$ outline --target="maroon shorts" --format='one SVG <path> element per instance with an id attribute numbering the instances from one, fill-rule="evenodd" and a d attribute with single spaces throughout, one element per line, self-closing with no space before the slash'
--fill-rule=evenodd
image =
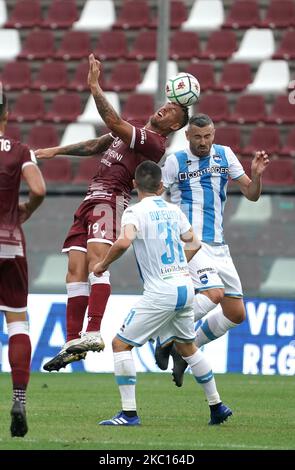
<path id="1" fill-rule="evenodd" d="M 27 262 L 26 258 L 17 256 L 18 257 L 10 259 L 8 258 L 0 258 L 0 310 L 5 311 L 19 312 L 26 311 L 27 306 L 28 286 L 28 277 Z"/>
<path id="2" fill-rule="evenodd" d="M 74 214 L 74 222 L 69 231 L 64 243 L 62 251 L 66 252 L 72 249 L 87 252 L 87 243 L 92 242 L 98 242 L 112 244 L 116 241 L 120 233 L 121 223 L 121 219 L 123 211 L 121 207 L 117 207 L 115 203 L 96 199 L 83 201 Z"/>

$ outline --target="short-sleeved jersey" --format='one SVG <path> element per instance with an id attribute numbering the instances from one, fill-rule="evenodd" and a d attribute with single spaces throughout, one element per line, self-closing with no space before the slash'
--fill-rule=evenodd
<path id="1" fill-rule="evenodd" d="M 184 285 L 190 282 L 188 267 L 180 236 L 189 230 L 191 226 L 183 212 L 176 206 L 165 201 L 161 197 L 155 196 L 145 198 L 140 202 L 125 210 L 122 219 L 122 227 L 128 224 L 133 224 L 136 228 L 136 237 L 133 242 L 134 250 L 141 276 L 144 282 L 144 286 L 145 292 L 156 293 L 161 293 L 168 292 L 170 287 L 175 288 L 175 286 Z"/>
<path id="2" fill-rule="evenodd" d="M 213 144 L 209 156 L 200 158 L 192 154 L 189 148 L 169 155 L 162 170 L 163 183 L 166 188 L 170 188 L 171 194 L 171 201 L 181 207 L 187 217 L 199 239 L 210 244 L 220 244 L 224 243 L 223 232 L 223 216 L 228 182 L 228 178 L 237 179 L 241 177 L 244 173 L 243 167 L 234 153 L 229 147 L 220 145 Z"/>
<path id="3" fill-rule="evenodd" d="M 18 219 L 18 211 L 19 191 L 22 169 L 29 164 L 35 164 L 36 160 L 33 152 L 26 146 L 4 135 L 0 137 L 0 258 L 12 258 L 18 255 L 23 257 L 22 234 Z"/>
<path id="4" fill-rule="evenodd" d="M 126 144 L 118 137 L 114 137 L 113 143 L 98 161 L 97 172 L 90 183 L 86 197 L 86 199 L 100 199 L 113 200 L 118 196 L 123 196 L 125 200 L 125 207 L 130 199 L 130 194 L 133 188 L 132 180 L 134 179 L 135 171 L 136 167 L 144 160 L 151 160 L 158 163 L 165 152 L 167 140 L 167 138 L 153 131 L 133 126 L 133 133 L 130 145 Z"/>

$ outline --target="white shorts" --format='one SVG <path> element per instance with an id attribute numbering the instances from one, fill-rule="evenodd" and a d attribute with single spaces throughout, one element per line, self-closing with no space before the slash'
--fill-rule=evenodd
<path id="1" fill-rule="evenodd" d="M 202 242 L 202 247 L 189 263 L 189 270 L 195 289 L 200 292 L 210 289 L 217 288 L 223 288 L 226 296 L 239 297 L 243 297 L 241 282 L 231 257 L 228 245 L 212 246 Z"/>
<path id="2" fill-rule="evenodd" d="M 131 309 L 124 322 L 117 336 L 121 340 L 126 343 L 138 347 L 143 345 L 150 339 L 159 337 L 160 344 L 165 344 L 173 339 L 180 342 L 193 342 L 195 338 L 194 321 L 194 313 L 192 307 L 194 292 L 192 284 L 187 286 L 182 286 L 179 297 L 176 289 L 174 294 L 165 295 L 153 294 L 145 292 L 139 302 Z M 171 302 L 168 301 L 170 297 Z"/>

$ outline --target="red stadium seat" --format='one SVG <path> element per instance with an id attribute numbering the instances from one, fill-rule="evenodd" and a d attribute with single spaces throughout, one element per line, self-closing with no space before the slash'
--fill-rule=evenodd
<path id="1" fill-rule="evenodd" d="M 261 24 L 262 27 L 273 28 L 285 28 L 289 27 L 294 26 L 295 22 L 295 4 L 293 0 L 272 0 L 269 6 L 265 17 Z"/>
<path id="2" fill-rule="evenodd" d="M 186 21 L 187 17 L 187 10 L 183 0 L 172 0 L 170 3 L 170 28 L 175 28 L 179 29 L 181 27 L 182 23 Z M 151 22 L 149 26 L 153 28 L 157 28 L 158 24 L 158 17 L 154 17 Z"/>
<path id="3" fill-rule="evenodd" d="M 173 35 L 170 42 L 170 58 L 175 60 L 182 59 L 184 60 L 199 57 L 200 53 L 199 39 L 197 33 L 193 32 L 180 31 L 176 31 Z"/>
<path id="4" fill-rule="evenodd" d="M 115 66 L 113 70 L 109 81 L 107 84 L 106 89 L 112 91 L 130 91 L 134 90 L 136 86 L 141 80 L 141 75 L 139 65 L 136 63 L 130 63 L 122 62 L 124 63 L 119 63 Z"/>
<path id="5" fill-rule="evenodd" d="M 127 120 L 134 121 L 144 124 L 148 121 L 149 117 L 154 113 L 154 101 L 153 96 L 149 95 L 139 94 L 130 94 L 122 110 L 122 117 Z"/>
<path id="6" fill-rule="evenodd" d="M 271 161 L 265 171 L 263 175 L 263 185 L 279 185 L 283 186 L 290 185 L 294 185 L 295 183 L 294 167 L 294 163 L 291 159 L 286 159 L 280 158 L 282 159 Z"/>
<path id="7" fill-rule="evenodd" d="M 290 30 L 292 31 L 286 31 L 278 48 L 273 56 L 274 59 L 283 59 L 287 60 L 291 59 L 295 59 L 295 51 L 294 47 L 295 41 L 295 30 Z"/>
<path id="8" fill-rule="evenodd" d="M 5 91 L 12 90 L 22 90 L 31 87 L 31 73 L 30 68 L 28 64 L 24 62 L 9 62 L 4 66 L 1 79 Z"/>
<path id="9" fill-rule="evenodd" d="M 226 59 L 230 57 L 237 48 L 237 42 L 235 34 L 233 31 L 227 31 L 219 30 L 213 32 L 210 36 L 204 51 L 201 53 L 201 57 L 204 58 L 213 60 L 216 59 Z"/>
<path id="10" fill-rule="evenodd" d="M 15 103 L 9 116 L 10 120 L 21 122 L 24 121 L 30 121 L 43 120 L 45 113 L 45 107 L 43 98 L 41 94 L 37 93 L 24 93 L 19 96 Z"/>
<path id="11" fill-rule="evenodd" d="M 229 122 L 248 123 L 255 123 L 259 121 L 263 121 L 267 120 L 266 115 L 265 101 L 263 96 L 259 95 L 244 95 L 239 98 L 237 102 L 233 113 L 229 118 Z"/>
<path id="12" fill-rule="evenodd" d="M 42 163 L 42 173 L 46 182 L 51 183 L 57 183 L 55 182 L 63 183 L 67 183 L 71 182 L 72 176 L 72 171 L 70 159 L 62 157 L 64 158 L 57 158 L 50 160 L 44 160 Z"/>
<path id="13" fill-rule="evenodd" d="M 275 101 L 273 105 L 272 109 L 268 118 L 268 122 L 282 124 L 280 123 L 289 124 L 295 124 L 295 115 L 294 104 L 291 104 L 287 95 L 282 96 L 278 96 Z"/>
<path id="14" fill-rule="evenodd" d="M 43 21 L 41 13 L 40 2 L 37 0 L 19 0 L 16 4 L 9 19 L 8 20 L 5 25 L 8 28 L 31 28 L 37 26 L 41 26 Z"/>
<path id="15" fill-rule="evenodd" d="M 59 49 L 56 54 L 56 57 L 62 59 L 66 60 L 75 59 L 81 59 L 86 57 L 90 54 L 91 50 L 90 38 L 88 33 L 80 31 L 70 31 L 65 34 L 63 38 Z"/>
<path id="16" fill-rule="evenodd" d="M 67 28 L 71 27 L 74 22 L 78 19 L 79 15 L 75 0 L 66 0 L 68 1 L 60 0 L 53 0 L 49 8 L 47 16 L 42 25 L 44 27 L 49 27 L 53 29 L 59 28 Z"/>
<path id="17" fill-rule="evenodd" d="M 273 154 L 278 154 L 280 149 L 280 140 L 279 131 L 277 127 L 256 127 L 252 132 L 249 144 L 243 148 L 242 153 L 246 155 L 253 154 L 258 150 L 263 150 L 267 152 L 270 156 Z"/>
<path id="18" fill-rule="evenodd" d="M 79 165 L 77 173 L 72 182 L 72 184 L 89 184 L 89 183 L 94 175 L 95 175 L 97 171 L 98 161 L 98 157 L 93 157 L 95 158 L 90 158 L 82 159 L 79 163 Z"/>
<path id="19" fill-rule="evenodd" d="M 240 161 L 247 176 L 249 176 L 251 179 L 251 172 L 252 158 L 242 158 L 241 161 Z"/>
<path id="20" fill-rule="evenodd" d="M 33 84 L 33 88 L 43 90 L 41 91 L 48 90 L 57 90 L 67 88 L 68 79 L 67 74 L 67 70 L 65 64 L 62 62 L 56 61 L 54 62 L 46 62 L 41 68 Z"/>
<path id="21" fill-rule="evenodd" d="M 29 134 L 26 142 L 29 147 L 33 149 L 53 147 L 58 146 L 59 139 L 57 131 L 55 127 L 51 125 L 39 125 L 32 128 Z"/>
<path id="22" fill-rule="evenodd" d="M 121 59 L 127 56 L 128 53 L 126 37 L 124 31 L 105 31 L 101 33 L 101 34 L 94 52 L 95 56 L 102 60 L 108 60 Z"/>
<path id="23" fill-rule="evenodd" d="M 142 59 L 149 60 L 156 60 L 157 40 L 157 35 L 155 30 L 151 30 L 149 31 L 141 31 L 136 38 L 134 43 L 128 55 L 128 59 L 144 60 Z"/>
<path id="24" fill-rule="evenodd" d="M 78 116 L 82 113 L 82 107 L 81 98 L 79 94 L 75 93 L 69 93 L 57 95 L 54 99 L 51 110 L 46 114 L 44 118 L 46 121 L 63 122 L 71 122 L 76 120 Z"/>
<path id="25" fill-rule="evenodd" d="M 231 127 L 228 126 L 224 127 L 220 127 L 216 128 L 215 135 L 215 142 L 218 144 L 228 146 L 232 149 L 234 153 L 240 153 L 241 149 L 241 133 L 239 127 Z"/>
<path id="26" fill-rule="evenodd" d="M 83 91 L 89 91 L 89 87 L 87 82 L 87 78 L 89 69 L 89 62 L 87 61 L 82 61 L 84 62 L 80 62 L 75 72 L 75 74 L 72 80 L 68 85 L 68 89 L 72 90 Z M 101 71 L 99 79 L 99 84 L 104 90 L 106 85 L 105 81 L 103 69 L 101 69 Z"/>
<path id="27" fill-rule="evenodd" d="M 227 120 L 229 115 L 229 111 L 227 99 L 226 95 L 213 93 L 213 94 L 206 95 L 202 97 L 198 106 L 198 112 L 208 114 L 212 119 L 212 120 L 216 122 L 224 120 L 225 121 Z"/>
<path id="28" fill-rule="evenodd" d="M 32 31 L 27 37 L 25 41 L 24 45 L 19 55 L 19 58 L 26 59 L 46 59 L 54 56 L 55 54 L 54 37 L 51 31 Z"/>
<path id="29" fill-rule="evenodd" d="M 192 63 L 187 67 L 185 71 L 191 74 L 197 78 L 198 79 L 201 86 L 201 92 L 210 89 L 214 89 L 215 87 L 215 75 L 213 65 L 210 63 L 197 62 L 199 63 Z"/>
<path id="30" fill-rule="evenodd" d="M 293 128 L 289 133 L 287 137 L 287 140 L 285 144 L 281 149 L 280 151 L 280 155 L 295 157 L 295 129 Z"/>
<path id="31" fill-rule="evenodd" d="M 248 84 L 252 82 L 251 68 L 249 64 L 245 63 L 226 63 L 223 69 L 222 75 L 219 82 L 216 87 L 217 90 L 230 91 L 240 91 L 244 89 Z"/>
<path id="32" fill-rule="evenodd" d="M 8 124 L 6 127 L 5 131 L 5 135 L 9 136 L 8 137 L 17 141 L 22 141 L 20 128 L 18 125 L 14 124 Z"/>
<path id="33" fill-rule="evenodd" d="M 223 27 L 233 28 L 237 29 L 242 28 L 249 28 L 260 25 L 260 20 L 259 7 L 256 0 L 239 0 L 234 2 L 233 2 L 232 6 L 228 15 L 225 22 L 224 21 Z"/>
<path id="34" fill-rule="evenodd" d="M 133 29 L 137 29 L 141 28 L 148 27 L 150 23 L 150 10 L 148 5 L 145 0 L 128 0 L 123 3 L 121 10 L 119 14 L 116 22 L 114 23 L 113 28 Z"/>

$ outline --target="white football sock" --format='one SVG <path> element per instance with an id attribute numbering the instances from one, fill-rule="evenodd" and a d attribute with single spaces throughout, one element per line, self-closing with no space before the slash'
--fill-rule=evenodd
<path id="1" fill-rule="evenodd" d="M 201 351 L 197 350 L 192 356 L 182 358 L 189 364 L 189 365 L 196 380 L 202 387 L 205 393 L 209 405 L 213 405 L 217 404 L 221 402 L 220 397 L 216 388 L 215 380 L 213 374 L 211 367 L 209 363 L 205 358 Z"/>
<path id="2" fill-rule="evenodd" d="M 125 351 L 121 352 L 113 353 L 114 359 L 114 370 L 115 376 L 119 389 L 121 397 L 122 406 L 122 410 L 127 411 L 136 411 L 135 384 L 136 386 L 136 370 L 131 351 Z"/>
<path id="3" fill-rule="evenodd" d="M 217 306 L 213 301 L 205 295 L 200 293 L 198 293 L 194 298 L 193 306 L 194 314 L 194 321 L 196 322 Z"/>
<path id="4" fill-rule="evenodd" d="M 196 331 L 196 338 L 195 342 L 198 348 L 220 337 L 226 333 L 230 329 L 239 325 L 235 323 L 224 316 L 222 309 L 220 309 L 208 317 L 199 327 Z"/>

